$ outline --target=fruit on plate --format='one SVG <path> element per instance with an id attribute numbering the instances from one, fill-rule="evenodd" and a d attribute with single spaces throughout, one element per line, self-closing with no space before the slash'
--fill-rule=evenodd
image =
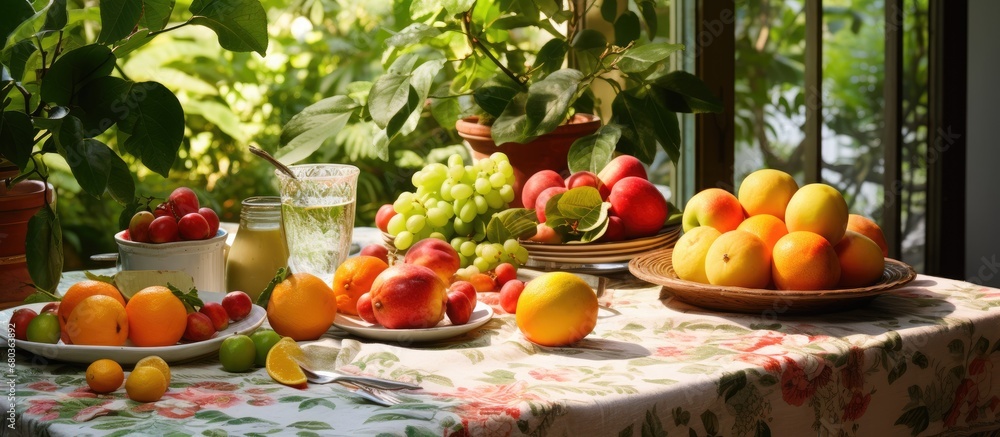
<path id="1" fill-rule="evenodd" d="M 128 319 L 128 336 L 133 344 L 140 347 L 157 346 L 168 346 L 176 344 L 182 337 L 187 327 L 187 311 L 184 303 L 165 286 L 152 286 L 143 289 L 136 293 L 128 302 L 125 307 Z"/>
<path id="2" fill-rule="evenodd" d="M 187 315 L 186 328 L 182 338 L 189 341 L 195 342 L 207 340 L 213 336 L 216 332 L 215 326 L 213 321 L 209 316 L 204 313 L 198 312 L 192 312 Z"/>
<path id="3" fill-rule="evenodd" d="M 369 292 L 361 295 L 358 299 L 356 309 L 359 317 L 368 323 L 377 324 L 378 321 L 375 317 L 374 310 L 371 299 L 371 293 Z"/>
<path id="4" fill-rule="evenodd" d="M 383 263 L 388 264 L 389 262 L 389 251 L 384 245 L 375 243 L 364 246 L 358 255 L 367 256 L 371 256 L 380 259 Z"/>
<path id="5" fill-rule="evenodd" d="M 648 179 L 647 173 L 641 162 L 636 158 L 630 155 L 620 155 L 611 160 L 597 175 L 607 189 L 609 193 L 619 181 L 628 177 L 637 177 L 643 179 Z"/>
<path id="6" fill-rule="evenodd" d="M 247 317 L 252 310 L 253 303 L 249 296 L 244 291 L 233 291 L 226 294 L 221 301 L 221 304 L 232 321 L 240 321 Z"/>
<path id="7" fill-rule="evenodd" d="M 542 170 L 530 176 L 525 182 L 521 190 L 521 198 L 522 204 L 529 208 L 534 206 L 539 195 L 545 190 L 552 187 L 560 187 L 567 188 L 565 180 L 557 172 L 550 170 Z"/>
<path id="8" fill-rule="evenodd" d="M 535 201 L 534 206 L 539 223 L 546 223 L 546 210 L 549 200 L 556 195 L 564 193 L 568 191 L 566 187 L 560 185 L 547 188 L 540 193 L 538 195 Z"/>
<path id="9" fill-rule="evenodd" d="M 589 186 L 598 189 L 602 196 L 602 198 L 606 198 L 610 192 L 598 176 L 592 172 L 584 170 L 571 174 L 565 181 L 565 185 L 567 189 L 570 189 L 582 186 Z"/>
<path id="10" fill-rule="evenodd" d="M 203 306 L 198 311 L 209 317 L 214 327 L 215 331 L 221 331 L 228 328 L 230 320 L 229 315 L 221 303 L 215 302 L 205 302 Z"/>
<path id="11" fill-rule="evenodd" d="M 403 263 L 388 268 L 377 277 L 370 292 L 374 315 L 379 324 L 390 329 L 413 329 L 434 327 L 444 318 L 447 304 L 446 284 L 435 272 L 425 266 Z"/>
<path id="12" fill-rule="evenodd" d="M 529 341 L 545 346 L 564 346 L 580 340 L 592 332 L 596 325 L 598 312 L 598 303 L 596 293 L 586 282 L 576 275 L 565 272 L 549 272 L 530 281 L 519 296 L 516 309 L 516 323 L 519 329 Z"/>
<path id="13" fill-rule="evenodd" d="M 421 265 L 430 269 L 436 273 L 446 284 L 450 282 L 452 277 L 460 267 L 460 260 L 458 252 L 448 243 L 438 239 L 428 238 L 415 243 L 406 253 L 404 263 Z"/>
<path id="14" fill-rule="evenodd" d="M 294 273 L 274 287 L 267 305 L 267 318 L 270 325 L 279 335 L 290 337 L 295 341 L 316 340 L 331 327 L 337 311 L 337 301 L 333 290 L 322 279 L 307 273 Z"/>
<path id="15" fill-rule="evenodd" d="M 124 237 L 130 241 L 149 243 L 165 243 L 177 241 L 200 240 L 211 238 L 217 234 L 220 221 L 217 214 L 210 208 L 200 206 L 198 199 L 194 191 L 186 187 L 178 187 L 168 196 L 167 200 L 161 203 L 152 211 L 138 211 L 132 217 Z"/>
<path id="16" fill-rule="evenodd" d="M 332 288 L 336 298 L 338 312 L 351 315 L 358 315 L 357 309 L 358 301 L 362 295 L 371 291 L 372 285 L 378 275 L 389 267 L 381 259 L 369 256 L 361 255 L 356 257 L 349 258 L 336 269 L 333 281 Z M 440 242 L 445 246 L 451 248 L 447 243 Z M 422 241 L 440 241 L 431 239 Z"/>
<path id="17" fill-rule="evenodd" d="M 470 319 L 474 309 L 476 301 L 470 300 L 466 294 L 460 291 L 452 291 L 447 293 L 446 314 L 453 325 L 462 325 L 467 323 Z"/>
<path id="18" fill-rule="evenodd" d="M 644 178 L 632 176 L 619 180 L 612 188 L 608 199 L 611 204 L 610 213 L 618 217 L 622 223 L 626 238 L 637 238 L 656 234 L 662 227 L 668 216 L 668 205 L 663 196 L 655 186 Z"/>
<path id="19" fill-rule="evenodd" d="M 684 234 L 675 245 L 672 256 L 674 270 L 680 279 L 704 283 L 760 288 L 768 287 L 780 290 L 817 290 L 864 287 L 876 283 L 884 272 L 887 249 L 882 231 L 874 221 L 863 216 L 848 213 L 846 202 L 840 192 L 827 184 L 809 184 L 797 189 L 793 178 L 779 170 L 765 169 L 749 174 L 741 185 L 738 199 L 722 189 L 706 189 L 694 195 L 684 210 Z M 739 232 L 753 234 L 765 246 L 762 250 Z"/>
<path id="20" fill-rule="evenodd" d="M 26 340 L 33 342 L 56 344 L 60 339 L 61 334 L 58 317 L 52 313 L 43 313 L 33 318 L 28 324 L 26 331 Z"/>
<path id="21" fill-rule="evenodd" d="M 129 337 L 129 321 L 125 308 L 120 301 L 108 296 L 98 294 L 86 298 L 78 303 L 70 315 L 63 330 L 73 344 L 82 345 L 115 346 L 123 346 Z"/>
<path id="22" fill-rule="evenodd" d="M 14 333 L 14 338 L 17 340 L 27 340 L 27 330 L 29 323 L 39 314 L 30 308 L 21 308 L 14 311 L 9 322 L 9 329 L 13 329 Z"/>
<path id="23" fill-rule="evenodd" d="M 93 280 L 84 280 L 73 284 L 65 292 L 57 311 L 59 318 L 60 326 L 65 327 L 70 315 L 79 303 L 90 296 L 97 295 L 104 295 L 116 299 L 123 307 L 126 303 L 122 295 L 114 285 L 105 282 Z"/>

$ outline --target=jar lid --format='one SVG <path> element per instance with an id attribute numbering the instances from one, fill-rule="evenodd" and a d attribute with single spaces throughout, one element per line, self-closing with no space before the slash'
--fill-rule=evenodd
<path id="1" fill-rule="evenodd" d="M 255 196 L 244 199 L 241 204 L 243 208 L 262 209 L 267 209 L 280 208 L 281 200 L 279 196 Z"/>

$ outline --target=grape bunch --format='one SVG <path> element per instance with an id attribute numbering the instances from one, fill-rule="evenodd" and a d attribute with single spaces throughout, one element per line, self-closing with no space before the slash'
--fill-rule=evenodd
<path id="1" fill-rule="evenodd" d="M 384 230 L 394 237 L 394 246 L 400 250 L 406 250 L 416 242 L 426 238 L 436 238 L 450 243 L 459 254 L 462 267 L 476 266 L 479 271 L 489 271 L 504 261 L 520 266 L 527 261 L 528 253 L 515 239 L 494 242 L 487 240 L 487 225 L 495 213 L 505 210 L 516 195 L 513 189 L 514 171 L 505 154 L 498 152 L 467 166 L 460 155 L 450 155 L 447 165 L 440 163 L 430 163 L 411 177 L 415 192 L 402 192 L 392 204 L 393 215 L 388 221 Z"/>

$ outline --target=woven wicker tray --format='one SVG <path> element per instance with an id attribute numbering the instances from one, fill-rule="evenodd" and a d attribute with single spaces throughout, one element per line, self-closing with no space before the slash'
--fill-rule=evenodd
<path id="1" fill-rule="evenodd" d="M 822 313 L 855 308 L 866 304 L 877 296 L 900 287 L 913 280 L 916 274 L 912 267 L 900 261 L 886 258 L 883 274 L 878 282 L 868 287 L 844 289 L 809 291 L 755 289 L 711 285 L 682 280 L 678 278 L 672 267 L 672 248 L 640 255 L 629 262 L 629 271 L 640 279 L 663 286 L 660 298 L 673 297 L 689 304 L 715 310 L 745 313 L 763 313 L 785 315 Z"/>

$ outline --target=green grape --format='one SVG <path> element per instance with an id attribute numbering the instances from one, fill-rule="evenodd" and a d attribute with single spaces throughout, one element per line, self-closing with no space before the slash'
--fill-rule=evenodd
<path id="1" fill-rule="evenodd" d="M 461 182 L 466 184 L 472 186 L 474 185 L 475 181 L 478 177 L 478 171 L 472 166 L 466 166 L 464 174 L 461 179 Z"/>
<path id="2" fill-rule="evenodd" d="M 452 154 L 448 159 L 448 167 L 452 167 L 463 166 L 464 168 L 464 164 L 462 156 L 457 154 Z"/>
<path id="3" fill-rule="evenodd" d="M 429 238 L 433 232 L 431 227 L 424 227 L 418 232 L 414 233 L 414 242 Z"/>
<path id="4" fill-rule="evenodd" d="M 463 256 L 469 257 L 473 257 L 476 253 L 476 248 L 477 244 L 474 242 L 467 239 L 463 239 L 463 241 L 458 249 Z"/>
<path id="5" fill-rule="evenodd" d="M 451 202 L 451 201 L 455 200 L 451 194 L 451 190 L 455 183 L 449 179 L 442 182 L 440 186 L 440 196 L 443 201 Z"/>
<path id="6" fill-rule="evenodd" d="M 443 233 L 439 232 L 431 232 L 429 236 L 429 238 L 431 238 L 438 239 L 443 241 L 447 241 L 447 238 Z"/>
<path id="7" fill-rule="evenodd" d="M 434 207 L 428 209 L 426 219 L 434 227 L 442 227 L 450 220 L 453 214 L 450 206 L 447 208 L 441 208 L 435 205 Z"/>
<path id="8" fill-rule="evenodd" d="M 406 230 L 412 233 L 416 234 L 420 232 L 425 226 L 426 222 L 425 216 L 421 215 L 412 215 L 406 219 Z"/>
<path id="9" fill-rule="evenodd" d="M 454 216 L 458 216 L 463 206 L 469 202 L 469 200 L 467 199 L 463 199 L 459 200 L 455 200 L 452 204 L 452 211 Z"/>
<path id="10" fill-rule="evenodd" d="M 466 202 L 462 207 L 458 215 L 462 220 L 467 222 L 471 222 L 476 219 L 476 217 L 478 214 L 477 206 L 475 202 Z"/>
<path id="11" fill-rule="evenodd" d="M 499 192 L 503 201 L 509 203 L 514 200 L 515 194 L 512 185 L 505 185 L 499 189 Z M 533 205 L 526 207 L 533 207 Z"/>
<path id="12" fill-rule="evenodd" d="M 527 249 L 522 246 L 518 248 L 514 254 L 516 260 L 522 265 L 528 261 L 529 253 Z"/>
<path id="13" fill-rule="evenodd" d="M 466 199 L 472 196 L 474 192 L 473 188 L 468 185 L 463 183 L 459 183 L 450 188 L 450 192 L 453 198 L 457 200 L 461 200 Z"/>
<path id="14" fill-rule="evenodd" d="M 490 155 L 489 159 L 493 161 L 498 163 L 501 162 L 508 162 L 509 164 L 509 159 L 507 155 L 501 152 L 494 152 L 494 153 Z"/>
<path id="15" fill-rule="evenodd" d="M 518 264 L 514 258 L 513 254 L 507 252 L 503 252 L 500 256 L 500 263 L 503 263 Z"/>
<path id="16" fill-rule="evenodd" d="M 393 208 L 397 213 L 401 214 L 405 214 L 409 212 L 412 208 L 412 204 L 413 194 L 409 192 L 402 192 L 393 203 Z"/>
<path id="17" fill-rule="evenodd" d="M 494 173 L 489 176 L 489 181 L 491 188 L 496 188 L 498 189 L 503 186 L 507 184 L 507 177 L 500 173 Z M 486 194 L 485 192 L 480 194 Z"/>
<path id="18" fill-rule="evenodd" d="M 392 235 L 397 235 L 401 232 L 406 230 L 406 217 L 402 214 L 395 214 L 389 221 L 387 225 L 387 232 Z"/>
<path id="19" fill-rule="evenodd" d="M 477 214 L 484 214 L 489 210 L 489 206 L 485 198 L 481 195 L 476 194 L 473 198 L 473 202 L 476 208 Z"/>
<path id="20" fill-rule="evenodd" d="M 449 166 L 448 173 L 448 177 L 452 180 L 456 181 L 460 181 L 464 178 L 466 171 L 466 167 L 459 165 L 457 166 Z"/>
<path id="21" fill-rule="evenodd" d="M 484 196 L 488 206 L 492 209 L 498 210 L 504 208 L 505 204 L 501 195 L 499 191 L 496 190 L 492 190 Z"/>
<path id="22" fill-rule="evenodd" d="M 448 177 L 448 167 L 439 163 L 432 163 L 423 169 L 424 174 L 423 177 L 423 186 L 426 186 L 432 189 L 437 189 Z"/>
<path id="23" fill-rule="evenodd" d="M 462 237 L 453 237 L 449 242 L 452 247 L 458 252 L 460 253 L 460 249 L 462 244 L 467 241 L 467 239 Z"/>
<path id="24" fill-rule="evenodd" d="M 472 259 L 459 253 L 460 266 L 465 267 L 470 266 Z M 462 268 L 456 271 L 455 275 L 461 278 L 467 278 L 470 276 L 465 276 L 466 270 Z"/>
<path id="25" fill-rule="evenodd" d="M 503 250 L 508 253 L 515 253 L 518 248 L 521 247 L 519 243 L 516 239 L 509 239 L 503 242 Z"/>
<path id="26" fill-rule="evenodd" d="M 477 193 L 481 195 L 484 195 L 492 191 L 492 179 L 479 178 L 475 180 L 474 186 Z"/>
<path id="27" fill-rule="evenodd" d="M 399 250 L 406 250 L 413 244 L 414 240 L 414 235 L 407 231 L 401 231 L 395 238 L 393 243 L 395 247 Z"/>
<path id="28" fill-rule="evenodd" d="M 476 257 L 471 265 L 475 266 L 480 271 L 490 271 L 490 263 L 486 260 L 480 257 Z"/>
<path id="29" fill-rule="evenodd" d="M 447 220 L 443 226 L 438 226 L 432 227 L 432 231 L 438 232 L 443 234 L 447 238 L 452 238 L 455 234 L 453 225 L 451 220 Z"/>
<path id="30" fill-rule="evenodd" d="M 511 179 L 514 174 L 513 168 L 508 161 L 499 161 L 497 165 L 498 172 L 506 177 L 506 178 Z"/>
<path id="31" fill-rule="evenodd" d="M 500 252 L 497 248 L 495 244 L 485 243 L 482 248 L 480 256 L 488 261 L 492 261 L 499 258 Z"/>
<path id="32" fill-rule="evenodd" d="M 462 221 L 459 217 L 455 217 L 453 221 L 453 225 L 455 233 L 459 235 L 466 236 L 472 235 L 474 228 L 472 224 L 468 222 Z"/>

